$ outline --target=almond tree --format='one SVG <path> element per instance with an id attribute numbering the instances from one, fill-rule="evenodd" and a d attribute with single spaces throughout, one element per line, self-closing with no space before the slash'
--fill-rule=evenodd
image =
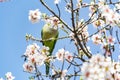
<path id="1" fill-rule="evenodd" d="M 51 15 L 44 12 L 40 11 L 40 9 L 32 10 L 29 11 L 29 20 L 33 23 L 44 22 L 44 24 L 49 24 L 51 28 L 60 30 L 59 31 L 59 33 L 64 32 L 65 34 L 56 38 L 51 38 L 47 39 L 37 38 L 32 35 L 28 34 L 26 34 L 26 39 L 27 41 L 31 40 L 38 43 L 35 43 L 28 45 L 26 50 L 23 56 L 24 58 L 25 63 L 23 65 L 24 71 L 30 73 L 31 75 L 29 79 L 32 80 L 42 80 L 46 79 L 53 80 L 84 80 L 119 80 L 120 78 L 120 61 L 119 63 L 120 56 L 118 56 L 119 52 L 120 36 L 119 37 L 120 17 L 119 11 L 120 9 L 120 1 L 116 0 L 117 1 L 107 0 L 87 0 L 89 1 L 83 0 L 51 0 L 52 3 L 53 1 L 52 7 L 57 8 L 57 11 L 54 11 L 51 7 L 47 2 L 50 2 L 47 0 L 40 0 L 41 5 L 47 9 L 51 14 Z M 60 49 L 54 54 L 48 56 L 50 47 L 46 46 L 41 46 L 37 45 L 40 43 L 40 44 L 45 41 L 59 40 L 63 40 L 66 39 L 73 45 L 73 49 L 69 51 L 70 50 L 66 50 L 66 47 L 62 46 L 62 48 Z M 50 71 L 48 75 L 45 74 L 45 68 L 44 64 L 49 61 L 50 63 Z M 118 58 L 118 61 L 113 60 Z M 66 15 L 67 19 L 64 19 Z M 81 16 L 86 16 L 85 18 Z M 55 45 L 56 49 L 57 45 Z M 92 50 L 95 49 L 96 47 L 96 50 Z"/>

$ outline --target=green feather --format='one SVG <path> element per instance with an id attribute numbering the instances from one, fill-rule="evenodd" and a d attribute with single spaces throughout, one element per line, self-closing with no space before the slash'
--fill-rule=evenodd
<path id="1" fill-rule="evenodd" d="M 46 40 L 47 41 L 43 41 L 43 45 L 49 47 L 49 53 L 51 53 L 46 56 L 51 56 L 54 48 L 57 40 L 48 40 L 46 39 L 54 38 L 58 38 L 59 33 L 57 32 L 59 31 L 49 27 L 52 25 L 48 24 L 45 24 L 43 27 L 42 32 L 41 30 L 41 34 L 42 40 Z M 49 74 L 50 62 L 47 62 L 45 63 L 46 67 L 46 75 L 48 75 Z"/>

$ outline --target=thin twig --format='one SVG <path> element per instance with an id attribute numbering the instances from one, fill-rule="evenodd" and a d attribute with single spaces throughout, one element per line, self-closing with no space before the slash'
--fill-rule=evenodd
<path id="1" fill-rule="evenodd" d="M 59 14 L 59 19 L 61 16 L 61 14 L 60 9 L 57 3 L 56 6 L 58 10 Z"/>
<path id="2" fill-rule="evenodd" d="M 28 34 L 29 38 L 28 40 L 31 40 L 40 42 L 53 40 L 58 40 L 68 38 L 70 38 L 70 36 L 65 36 L 58 38 L 52 38 L 41 40 L 43 39 L 34 38 L 34 37 L 30 35 L 30 37 Z"/>
<path id="3" fill-rule="evenodd" d="M 48 6 L 43 0 L 40 0 L 41 4 L 46 8 L 55 16 L 66 26 L 67 29 L 68 27 L 68 30 L 72 31 L 72 30 L 61 18 L 49 7 Z"/>
<path id="4" fill-rule="evenodd" d="M 37 68 L 36 64 L 34 64 L 35 68 L 36 74 L 37 79 L 40 80 L 39 75 L 40 77 L 39 72 Z"/>
<path id="5" fill-rule="evenodd" d="M 71 6 L 71 19 L 72 23 L 73 31 L 77 31 L 75 30 L 75 26 L 74 13 L 73 8 L 74 4 L 73 6 L 73 0 L 70 0 Z"/>
<path id="6" fill-rule="evenodd" d="M 118 36 L 118 31 L 116 31 L 116 35 L 118 43 L 120 44 L 120 40 Z"/>

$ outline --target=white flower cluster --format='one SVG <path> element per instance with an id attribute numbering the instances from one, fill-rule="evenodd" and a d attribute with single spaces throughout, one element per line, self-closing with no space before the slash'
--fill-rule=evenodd
<path id="1" fill-rule="evenodd" d="M 92 36 L 92 40 L 94 43 L 95 44 L 107 44 L 114 45 L 115 39 L 114 37 L 110 36 L 107 37 L 106 35 L 106 42 L 103 36 L 101 35 L 103 34 L 96 34 Z"/>
<path id="2" fill-rule="evenodd" d="M 49 57 L 46 56 L 49 55 L 49 48 L 45 46 L 43 46 L 40 48 L 35 42 L 34 44 L 28 45 L 26 50 L 24 54 L 25 58 L 25 63 L 23 65 L 24 71 L 29 72 L 31 73 L 35 71 L 35 66 L 40 66 L 44 64 L 44 63 Z M 67 60 L 69 62 L 73 60 L 73 56 L 72 55 L 69 51 L 65 51 L 64 49 L 59 49 L 57 53 L 56 54 L 56 59 L 61 60 L 59 61 Z M 51 61 L 53 60 L 51 59 L 50 59 Z"/>
<path id="3" fill-rule="evenodd" d="M 41 20 L 50 25 L 50 27 L 54 29 L 59 29 L 57 28 L 63 26 L 63 25 L 57 17 L 53 16 L 48 16 L 47 14 L 43 13 L 40 12 L 39 9 L 35 9 L 37 10 L 30 10 L 29 13 L 29 17 L 28 15 L 29 20 L 33 23 L 36 23 L 40 21 Z"/>
<path id="4" fill-rule="evenodd" d="M 120 72 L 119 74 L 120 70 L 120 63 L 116 62 L 112 62 L 110 57 L 105 58 L 105 57 L 99 54 L 95 55 L 93 55 L 91 59 L 90 58 L 89 62 L 87 62 L 83 63 L 83 65 L 81 69 L 82 73 L 82 76 L 83 80 L 120 80 Z"/>
<path id="5" fill-rule="evenodd" d="M 119 6 L 120 4 L 119 3 L 115 4 L 115 7 L 114 8 L 106 4 L 106 0 L 98 0 L 98 4 L 97 8 L 94 4 L 96 3 L 92 2 L 94 3 L 90 5 L 93 5 L 89 7 L 90 11 L 90 14 L 89 15 L 93 21 L 93 26 L 97 27 L 97 29 L 100 25 L 102 27 L 106 25 L 114 26 L 118 26 L 119 28 L 120 24 L 120 20 L 119 22 L 120 18 L 120 13 L 119 15 L 118 11 L 120 7 Z M 93 13 L 97 11 L 97 9 L 99 14 L 101 15 L 98 15 L 97 13 Z"/>
<path id="6" fill-rule="evenodd" d="M 99 45 L 100 44 L 102 49 L 105 50 L 105 54 L 107 55 L 111 55 L 110 51 L 109 50 L 109 46 L 114 46 L 115 42 L 115 38 L 113 36 L 109 36 L 103 37 L 105 36 L 99 33 L 97 34 L 96 34 L 92 36 L 92 40 L 94 44 Z"/>
<path id="7" fill-rule="evenodd" d="M 31 45 L 28 45 L 26 51 L 24 55 L 26 56 L 27 62 L 26 61 L 23 65 L 24 71 L 31 72 L 33 72 L 35 70 L 35 66 L 42 66 L 40 65 L 44 64 L 45 58 L 46 60 L 48 53 L 49 55 L 49 48 L 44 46 L 41 48 L 35 43 Z"/>
<path id="8" fill-rule="evenodd" d="M 15 78 L 12 74 L 11 72 L 7 72 L 5 75 L 5 80 L 9 80 L 14 80 Z M 0 80 L 4 80 L 3 78 L 0 78 Z"/>
<path id="9" fill-rule="evenodd" d="M 101 12 L 101 16 L 105 18 L 105 22 L 108 26 L 108 24 L 112 26 L 118 25 L 120 23 L 119 18 L 120 20 L 120 14 L 113 10 L 107 5 L 105 5 L 103 1 L 100 1 L 99 4 L 99 11 Z"/>
<path id="10" fill-rule="evenodd" d="M 57 28 L 62 26 L 62 25 L 57 17 L 51 16 L 49 17 L 47 17 L 49 18 L 45 20 L 46 23 L 50 25 L 50 27 L 56 30 L 59 29 Z"/>
<path id="11" fill-rule="evenodd" d="M 70 62 L 71 60 L 72 62 L 73 57 L 71 53 L 68 51 L 66 51 L 62 48 L 61 50 L 60 48 L 56 54 L 56 58 L 61 61 L 63 61 L 65 59 Z"/>

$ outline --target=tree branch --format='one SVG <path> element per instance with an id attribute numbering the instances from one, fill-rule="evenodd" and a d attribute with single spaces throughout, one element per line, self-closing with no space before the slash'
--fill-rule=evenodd
<path id="1" fill-rule="evenodd" d="M 50 10 L 50 6 L 49 8 L 46 3 L 43 2 L 43 0 L 40 0 L 41 4 L 46 8 L 48 9 L 46 10 L 48 10 L 56 17 L 66 26 L 67 29 L 68 27 L 68 30 L 72 31 L 72 29 L 60 18 L 51 8 Z"/>

